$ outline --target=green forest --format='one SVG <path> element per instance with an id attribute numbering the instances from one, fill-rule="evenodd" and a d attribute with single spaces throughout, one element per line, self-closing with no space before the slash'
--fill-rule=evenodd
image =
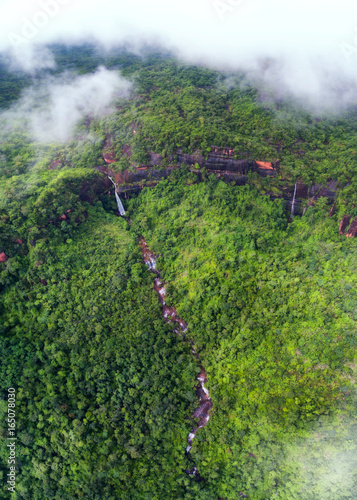
<path id="1" fill-rule="evenodd" d="M 97 500 L 276 500 L 350 500 L 356 497 L 357 471 L 357 242 L 338 233 L 343 215 L 357 216 L 356 192 L 357 116 L 356 109 L 322 114 L 304 108 L 288 96 L 278 99 L 273 91 L 239 73 L 226 73 L 184 63 L 172 55 L 147 49 L 141 56 L 119 49 L 103 52 L 92 46 L 50 46 L 58 64 L 54 70 L 41 70 L 35 78 L 8 69 L 5 57 L 1 60 L 0 99 L 0 289 L 0 453 L 1 499 Z M 68 142 L 42 143 L 35 139 L 25 120 L 13 119 L 24 91 L 70 70 L 75 75 L 92 74 L 101 64 L 132 82 L 131 96 L 116 99 L 111 113 L 81 119 Z M 278 162 L 275 176 L 264 177 L 249 171 L 245 185 L 226 181 L 196 164 L 179 164 L 178 153 L 207 157 L 212 145 L 232 148 L 235 160 Z M 165 320 L 154 284 L 155 274 L 145 266 L 139 242 L 143 236 L 157 258 L 156 264 L 166 285 L 166 305 L 175 307 L 188 329 L 178 334 Z M 187 436 L 198 422 L 192 415 L 198 404 L 196 378 L 203 367 L 213 405 L 208 424 L 197 432 L 190 453 L 186 454 Z M 8 491 L 8 390 L 16 389 L 16 492 Z M 333 186 L 335 197 L 304 197 L 304 215 L 291 216 L 285 199 L 297 180 L 308 188 Z M 116 176 L 127 216 L 118 217 L 113 187 L 106 175 Z M 131 193 L 123 176 L 145 168 L 149 173 Z M 149 171 L 153 166 L 159 172 L 171 167 L 167 178 L 154 182 Z M 109 165 L 103 156 L 108 152 L 114 159 Z"/>

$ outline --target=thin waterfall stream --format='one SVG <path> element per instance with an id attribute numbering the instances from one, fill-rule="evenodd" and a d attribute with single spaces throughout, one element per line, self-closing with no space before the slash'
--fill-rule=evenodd
<path id="1" fill-rule="evenodd" d="M 158 293 L 160 302 L 162 306 L 162 314 L 165 321 L 174 327 L 174 333 L 185 333 L 187 329 L 187 325 L 183 320 L 178 317 L 175 307 L 168 307 L 165 302 L 166 291 L 165 286 L 165 282 L 162 281 L 160 272 L 156 268 L 156 259 L 154 255 L 149 249 L 145 239 L 141 237 L 140 242 L 144 262 L 148 267 L 156 276 L 154 284 L 154 288 Z M 192 418 L 199 418 L 198 426 L 192 429 L 188 436 L 187 442 L 186 453 L 189 453 L 192 447 L 192 441 L 196 436 L 197 430 L 206 426 L 210 418 L 209 411 L 212 407 L 212 401 L 209 395 L 209 390 L 204 386 L 207 381 L 205 370 L 202 368 L 197 378 L 198 384 L 196 390 L 199 402 L 199 406 L 193 411 Z M 198 359 L 199 357 L 193 345 L 192 350 L 192 354 Z M 192 474 L 196 475 L 197 470 Z"/>
<path id="2" fill-rule="evenodd" d="M 113 179 L 108 174 L 108 178 L 110 179 L 114 186 L 114 191 L 117 204 L 118 210 L 121 216 L 124 216 L 125 214 L 125 210 L 123 205 L 117 193 L 117 186 Z"/>
<path id="3" fill-rule="evenodd" d="M 293 199 L 291 209 L 291 217 L 295 216 L 294 215 L 294 210 L 295 202 L 297 187 L 297 182 L 296 180 L 294 191 Z"/>

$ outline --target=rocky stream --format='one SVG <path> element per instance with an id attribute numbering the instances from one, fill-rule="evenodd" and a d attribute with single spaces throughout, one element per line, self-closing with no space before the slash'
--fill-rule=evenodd
<path id="1" fill-rule="evenodd" d="M 156 275 L 154 287 L 158 294 L 159 300 L 162 306 L 162 315 L 165 321 L 172 326 L 175 333 L 181 333 L 185 335 L 187 329 L 187 325 L 182 319 L 178 317 L 176 308 L 167 306 L 165 302 L 166 291 L 165 287 L 166 283 L 161 278 L 161 274 L 156 268 L 156 259 L 154 255 L 150 250 L 144 238 L 140 238 L 140 244 L 144 262 L 152 272 Z M 208 390 L 205 386 L 207 379 L 204 369 L 201 366 L 201 371 L 197 378 L 198 383 L 196 388 L 196 392 L 198 399 L 198 407 L 193 411 L 192 418 L 199 418 L 198 425 L 191 430 L 188 436 L 186 451 L 187 454 L 191 451 L 193 440 L 196 436 L 198 429 L 205 427 L 208 422 L 210 417 L 209 412 L 212 407 L 212 402 Z M 192 344 L 192 354 L 198 359 L 199 357 Z M 194 475 L 198 474 L 197 470 L 195 467 L 192 473 Z"/>

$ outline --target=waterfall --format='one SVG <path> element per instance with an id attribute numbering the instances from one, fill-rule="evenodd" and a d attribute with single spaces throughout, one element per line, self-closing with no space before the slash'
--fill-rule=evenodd
<path id="1" fill-rule="evenodd" d="M 175 327 L 173 330 L 176 333 L 181 334 L 185 333 L 187 329 L 187 325 L 178 316 L 175 307 L 169 307 L 165 304 L 166 288 L 165 290 L 166 283 L 161 280 L 161 274 L 156 268 L 156 262 L 154 254 L 150 251 L 144 238 L 142 236 L 140 240 L 144 261 L 150 270 L 156 274 L 154 287 L 159 295 L 159 300 L 162 305 L 162 314 L 165 321 Z M 193 439 L 196 437 L 197 430 L 206 426 L 210 418 L 209 412 L 212 407 L 212 399 L 210 398 L 208 389 L 204 385 L 207 381 L 206 373 L 201 366 L 201 371 L 197 378 L 199 386 L 196 390 L 199 399 L 198 406 L 193 413 L 193 418 L 199 418 L 199 421 L 189 434 L 187 440 L 186 455 L 191 451 Z M 199 358 L 192 341 L 192 354 L 197 358 Z M 186 471 L 188 474 L 199 475 L 195 467 L 192 471 Z"/>
<path id="2" fill-rule="evenodd" d="M 119 212 L 121 216 L 123 216 L 125 215 L 125 211 L 122 203 L 116 191 L 115 190 L 115 195 Z"/>
<path id="3" fill-rule="evenodd" d="M 295 201 L 297 186 L 297 182 L 296 180 L 295 186 L 293 199 L 292 203 L 291 212 L 291 217 L 295 216 L 294 215 L 294 209 Z"/>
<path id="4" fill-rule="evenodd" d="M 124 216 L 125 214 L 125 210 L 121 201 L 117 193 L 117 187 L 115 183 L 111 177 L 109 176 L 107 177 L 110 179 L 114 186 L 115 197 L 116 199 L 118 210 L 121 216 Z"/>

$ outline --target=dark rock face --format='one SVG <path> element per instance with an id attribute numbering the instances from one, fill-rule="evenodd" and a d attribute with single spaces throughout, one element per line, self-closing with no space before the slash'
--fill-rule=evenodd
<path id="1" fill-rule="evenodd" d="M 343 235 L 346 229 L 350 222 L 351 216 L 349 215 L 344 215 L 340 223 L 339 228 L 339 234 L 342 235 Z"/>
<path id="2" fill-rule="evenodd" d="M 50 169 L 53 170 L 57 168 L 62 166 L 62 161 L 59 159 L 55 159 L 50 165 Z"/>
<path id="3" fill-rule="evenodd" d="M 297 182 L 296 197 L 301 198 L 307 198 L 309 194 L 309 189 L 307 185 L 300 181 Z"/>
<path id="4" fill-rule="evenodd" d="M 194 154 L 189 154 L 183 153 L 181 148 L 177 150 L 177 163 L 179 164 L 183 163 L 187 165 L 194 165 L 192 164 L 198 163 L 200 167 L 204 167 L 205 165 L 205 158 L 197 152 Z"/>
<path id="5" fill-rule="evenodd" d="M 194 410 L 193 415 L 194 418 L 200 418 L 199 427 L 203 427 L 206 423 L 207 417 L 209 415 L 209 411 L 212 407 L 212 402 L 211 400 L 207 400 L 201 406 Z"/>
<path id="6" fill-rule="evenodd" d="M 103 153 L 103 157 L 106 163 L 108 164 L 116 162 L 117 160 L 115 156 L 115 150 L 114 139 L 112 136 L 108 135 L 104 143 Z"/>
<path id="7" fill-rule="evenodd" d="M 332 186 L 330 182 L 329 184 L 331 185 L 323 186 L 319 184 L 311 186 L 311 194 L 315 200 L 316 200 L 322 197 L 330 198 L 334 198 L 335 196 L 335 191 L 332 190 L 333 184 Z"/>
<path id="8" fill-rule="evenodd" d="M 202 168 L 204 167 L 212 171 L 224 171 L 235 172 L 245 174 L 250 170 L 254 169 L 256 166 L 255 162 L 250 160 L 234 160 L 234 149 L 226 147 L 220 149 L 215 146 L 211 146 L 211 150 L 206 158 L 197 152 L 191 155 L 189 154 L 183 153 L 181 149 L 177 149 L 177 160 L 179 164 L 183 163 L 187 165 L 192 165 L 196 163 Z"/>
<path id="9" fill-rule="evenodd" d="M 204 166 L 209 170 L 220 170 L 240 173 L 243 174 L 247 174 L 249 170 L 254 170 L 256 166 L 255 162 L 250 160 L 234 160 L 232 157 L 234 154 L 232 149 L 226 148 L 221 149 L 223 150 L 218 150 L 212 146 L 211 151 L 208 155 L 207 159 Z"/>
<path id="10" fill-rule="evenodd" d="M 130 186 L 130 184 L 138 183 L 146 180 L 150 182 L 145 185 L 149 186 L 151 180 L 154 184 L 162 179 L 166 179 L 170 174 L 174 168 L 161 169 L 147 168 L 141 169 L 141 168 L 134 171 L 135 172 L 126 171 L 121 174 L 113 174 L 116 182 L 121 185 L 118 188 L 118 193 L 123 192 L 139 191 L 141 188 L 141 186 Z"/>
<path id="11" fill-rule="evenodd" d="M 346 233 L 346 237 L 352 238 L 350 237 L 356 237 L 357 233 L 357 217 L 355 217 L 352 222 L 347 232 Z"/>
<path id="12" fill-rule="evenodd" d="M 149 165 L 152 166 L 156 166 L 160 165 L 163 158 L 160 154 L 155 153 L 152 151 L 150 151 L 148 152 L 149 156 Z"/>
<path id="13" fill-rule="evenodd" d="M 125 155 L 130 158 L 132 155 L 132 151 L 130 146 L 128 145 L 123 145 L 122 154 Z"/>
<path id="14" fill-rule="evenodd" d="M 274 176 L 278 167 L 278 162 L 271 162 L 255 161 L 255 166 L 253 170 L 257 171 L 260 175 L 265 176 Z"/>

